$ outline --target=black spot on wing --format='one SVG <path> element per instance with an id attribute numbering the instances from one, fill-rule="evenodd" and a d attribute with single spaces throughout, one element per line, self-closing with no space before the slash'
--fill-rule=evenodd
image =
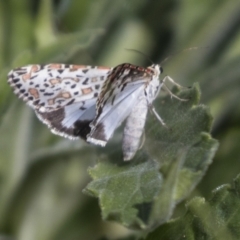
<path id="1" fill-rule="evenodd" d="M 114 95 L 112 99 L 111 105 L 112 104 L 113 106 L 115 99 L 116 95 Z"/>
<path id="2" fill-rule="evenodd" d="M 61 122 L 62 122 L 65 116 L 65 113 L 63 108 L 60 108 L 54 111 L 48 112 L 38 112 L 40 111 L 36 110 L 37 115 L 39 115 L 41 119 L 43 119 L 49 126 L 49 127 L 54 129 L 60 132 L 66 132 L 66 131 L 63 127 Z M 40 105 L 42 105 L 41 103 Z"/>
<path id="3" fill-rule="evenodd" d="M 39 75 L 35 75 L 30 78 L 31 79 L 33 79 L 37 77 Z"/>
<path id="4" fill-rule="evenodd" d="M 93 138 L 97 140 L 107 141 L 108 139 L 106 137 L 105 132 L 105 128 L 103 124 L 104 123 L 99 123 L 95 128 L 94 132 L 91 134 L 91 138 Z"/>
<path id="5" fill-rule="evenodd" d="M 95 84 L 95 88 L 97 91 L 100 87 L 100 85 L 98 83 L 96 86 Z"/>
<path id="6" fill-rule="evenodd" d="M 51 96 L 55 94 L 53 93 L 47 93 L 47 92 L 42 95 L 47 96 Z"/>
<path id="7" fill-rule="evenodd" d="M 59 74 L 62 74 L 64 70 L 65 69 L 59 69 L 57 70 Z"/>
<path id="8" fill-rule="evenodd" d="M 36 99 L 33 103 L 34 105 L 38 105 L 40 101 L 39 98 L 37 101 Z"/>
<path id="9" fill-rule="evenodd" d="M 38 67 L 39 65 L 39 71 L 45 68 L 47 65 L 43 64 L 39 64 Z"/>
<path id="10" fill-rule="evenodd" d="M 86 108 L 82 106 L 79 108 L 79 109 L 83 111 L 87 109 L 88 108 Z"/>
<path id="11" fill-rule="evenodd" d="M 72 105 L 70 104 L 74 103 L 75 99 L 74 98 L 70 100 L 66 105 Z"/>
<path id="12" fill-rule="evenodd" d="M 90 69 L 86 69 L 82 70 L 83 73 L 87 73 L 89 70 Z"/>
<path id="13" fill-rule="evenodd" d="M 85 85 L 88 83 L 89 78 L 86 78 L 83 82 L 82 84 Z"/>
<path id="14" fill-rule="evenodd" d="M 63 134 L 70 137 L 80 137 L 85 140 L 91 129 L 90 130 L 89 124 L 93 121 L 91 120 L 77 120 L 72 126 L 68 127 L 63 126 L 62 123 L 65 117 L 65 112 L 64 108 L 59 108 L 59 109 L 49 112 L 40 112 L 36 109 L 37 116 L 38 114 L 43 121 L 52 129 L 54 129 L 56 133 Z"/>
<path id="15" fill-rule="evenodd" d="M 85 140 L 86 140 L 86 136 L 89 134 L 91 129 L 89 125 L 92 121 L 93 120 L 79 120 L 75 122 L 74 126 L 74 130 L 73 132 L 74 136 L 78 136 L 84 139 Z"/>
<path id="16" fill-rule="evenodd" d="M 18 78 L 16 78 L 11 81 L 14 83 L 16 83 L 20 81 L 20 79 Z"/>

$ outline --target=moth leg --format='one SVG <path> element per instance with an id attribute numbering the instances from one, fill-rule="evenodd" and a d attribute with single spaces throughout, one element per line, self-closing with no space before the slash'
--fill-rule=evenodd
<path id="1" fill-rule="evenodd" d="M 180 88 L 187 88 L 185 89 L 189 88 L 187 87 L 182 86 L 174 81 L 170 76 L 165 76 L 162 81 L 163 83 L 167 80 L 173 84 L 174 85 Z"/>
<path id="2" fill-rule="evenodd" d="M 190 99 L 184 99 L 180 98 L 171 92 L 169 88 L 165 85 L 163 85 L 163 88 L 168 92 L 171 97 L 171 98 L 175 98 L 179 100 L 180 101 L 187 101 Z"/>
<path id="3" fill-rule="evenodd" d="M 145 138 L 145 133 L 144 129 L 140 140 L 140 141 L 139 145 L 138 150 L 142 148 L 144 144 L 146 137 Z"/>
<path id="4" fill-rule="evenodd" d="M 151 104 L 149 104 L 149 107 L 151 111 L 155 116 L 160 123 L 165 127 L 168 128 L 167 126 L 162 119 L 158 114 L 155 109 L 153 105 Z"/>
<path id="5" fill-rule="evenodd" d="M 180 88 L 184 88 L 187 89 L 187 87 L 184 87 L 177 83 L 169 76 L 165 76 L 163 80 L 162 81 L 164 89 L 168 92 L 171 97 L 172 99 L 172 97 L 178 99 L 180 101 L 187 101 L 190 99 L 184 99 L 180 98 L 171 92 L 169 88 L 164 84 L 166 80 L 170 81 L 172 84 Z"/>

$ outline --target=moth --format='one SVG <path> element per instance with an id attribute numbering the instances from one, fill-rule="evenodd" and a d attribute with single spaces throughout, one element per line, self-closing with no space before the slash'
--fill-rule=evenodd
<path id="1" fill-rule="evenodd" d="M 31 65 L 25 66 L 11 70 L 8 75 L 8 82 L 13 89 L 15 94 L 33 108 L 38 118 L 50 128 L 52 132 L 58 135 L 72 139 L 82 138 L 89 143 L 104 146 L 112 136 L 116 128 L 118 128 L 125 119 L 126 121 L 122 139 L 123 159 L 126 161 L 132 159 L 141 145 L 141 137 L 143 133 L 148 110 L 149 109 L 164 126 L 165 124 L 152 105 L 163 85 L 173 97 L 179 98 L 172 94 L 168 88 L 164 85 L 166 78 L 179 87 L 180 85 L 176 83 L 168 76 L 162 80 L 158 79 L 162 71 L 161 65 L 155 64 L 145 68 L 127 63 L 123 63 L 113 68 L 65 64 Z"/>

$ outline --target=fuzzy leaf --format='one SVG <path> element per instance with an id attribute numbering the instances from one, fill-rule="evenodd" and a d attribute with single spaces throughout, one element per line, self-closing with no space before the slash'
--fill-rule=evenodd
<path id="1" fill-rule="evenodd" d="M 154 104 L 157 110 L 166 123 L 168 127 L 164 128 L 154 117 L 149 117 L 146 126 L 146 141 L 143 147 L 129 163 L 123 162 L 120 143 L 110 145 L 105 151 L 99 150 L 104 153 L 109 152 L 108 157 L 104 156 L 100 162 L 94 167 L 90 168 L 89 172 L 93 180 L 86 188 L 84 192 L 99 198 L 103 218 L 106 220 L 113 219 L 128 227 L 145 229 L 155 227 L 165 222 L 170 218 L 176 204 L 187 196 L 200 180 L 211 162 L 218 145 L 217 141 L 211 138 L 208 132 L 211 130 L 212 118 L 207 107 L 198 104 L 200 96 L 199 86 L 196 84 L 190 89 L 184 90 L 180 92 L 176 89 L 174 91 L 179 97 L 190 100 L 184 102 L 179 100 L 171 99 L 167 96 L 157 99 Z"/>
<path id="2" fill-rule="evenodd" d="M 165 239 L 167 240 L 174 239 L 178 240 L 182 239 L 186 240 L 195 239 L 200 239 L 223 240 L 227 239 L 236 240 L 240 238 L 240 230 L 239 226 L 240 216 L 240 199 L 239 195 L 240 189 L 240 175 L 238 175 L 231 185 L 229 184 L 222 185 L 213 191 L 213 196 L 209 202 L 200 197 L 196 197 L 187 203 L 187 211 L 185 215 L 181 217 L 163 225 L 147 236 L 146 240 Z"/>

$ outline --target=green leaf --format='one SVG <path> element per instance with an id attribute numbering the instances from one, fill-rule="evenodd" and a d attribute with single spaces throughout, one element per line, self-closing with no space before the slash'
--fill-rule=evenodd
<path id="1" fill-rule="evenodd" d="M 158 112 L 167 124 L 167 128 L 163 127 L 154 117 L 149 117 L 146 126 L 146 141 L 143 147 L 129 163 L 123 162 L 119 140 L 114 143 L 104 150 L 99 150 L 104 154 L 100 162 L 94 167 L 90 168 L 89 172 L 93 180 L 86 188 L 83 192 L 99 198 L 103 219 L 113 219 L 128 227 L 146 229 L 155 227 L 169 220 L 177 203 L 185 198 L 192 190 L 200 180 L 211 162 L 218 145 L 217 141 L 211 138 L 208 132 L 211 130 L 212 118 L 207 107 L 198 104 L 200 96 L 199 86 L 196 83 L 193 88 L 181 91 L 174 89 L 175 94 L 184 99 L 188 99 L 188 101 L 181 101 L 172 99 L 168 96 L 162 97 L 156 100 L 154 104 Z"/>
<path id="2" fill-rule="evenodd" d="M 89 45 L 93 43 L 93 41 L 103 33 L 103 29 L 94 29 L 96 30 L 91 30 L 69 34 L 58 35 L 54 43 L 48 44 L 47 46 L 39 48 L 34 52 L 32 51 L 24 51 L 16 57 L 13 61 L 12 67 L 16 67 L 24 65 L 29 64 L 29 62 L 34 63 L 39 63 L 62 62 L 67 62 L 71 58 L 81 51 L 85 50 Z"/>
<path id="3" fill-rule="evenodd" d="M 84 192 L 90 195 L 100 197 L 100 204 L 103 211 L 102 214 L 103 219 L 117 219 L 125 225 L 135 225 L 144 227 L 144 224 L 140 217 L 137 215 L 142 203 L 146 203 L 146 207 L 151 202 L 153 198 L 159 190 L 162 180 L 160 173 L 158 171 L 157 163 L 153 161 L 148 161 L 137 164 L 123 164 L 122 166 L 114 165 L 108 162 L 104 162 L 100 163 L 89 171 L 90 175 L 93 177 L 94 181 L 88 185 Z"/>
<path id="4" fill-rule="evenodd" d="M 202 196 L 208 199 L 211 189 L 230 181 L 239 171 L 240 165 L 239 157 L 240 126 L 239 84 L 240 68 L 239 1 L 216 0 L 212 1 L 171 1 L 123 0 L 77 1 L 67 0 L 49 1 L 9 0 L 0 2 L 0 80 L 0 109 L 1 113 L 0 164 L 0 238 L 33 240 L 118 239 L 134 239 L 145 236 L 154 227 L 167 221 L 167 226 L 176 220 L 168 221 L 177 203 L 186 197 L 200 180 L 210 163 L 217 144 L 208 134 L 212 120 L 206 107 L 198 105 L 198 101 L 190 101 L 181 103 L 174 99 L 160 98 L 154 102 L 158 112 L 166 123 L 169 129 L 165 129 L 149 114 L 146 129 L 146 143 L 130 163 L 122 163 L 120 131 L 116 133 L 105 149 L 87 145 L 81 141 L 72 142 L 51 134 L 48 128 L 38 121 L 33 111 L 23 108 L 23 102 L 13 106 L 12 98 L 17 99 L 7 84 L 6 77 L 11 68 L 28 64 L 57 62 L 99 65 L 108 64 L 114 66 L 119 63 L 128 62 L 145 66 L 149 64 L 146 59 L 134 53 L 125 51 L 124 48 L 133 48 L 141 51 L 157 63 L 167 56 L 175 55 L 163 65 L 164 72 L 182 84 L 191 85 L 193 80 L 200 82 L 203 95 L 200 101 L 208 104 L 214 117 L 213 133 L 222 145 L 213 163 L 196 190 L 201 198 L 195 198 L 188 205 L 188 216 L 181 217 L 182 224 L 177 223 L 159 230 L 159 235 L 151 235 L 152 239 L 166 239 L 168 235 L 173 239 L 184 238 L 183 230 L 186 224 L 188 238 L 207 239 L 214 235 L 211 231 L 214 227 L 217 233 L 227 240 L 233 238 L 221 231 L 225 227 L 211 226 L 208 213 L 204 208 L 209 209 Z M 126 171 L 145 165 L 144 172 L 148 172 L 149 162 L 154 162 L 161 180 L 155 195 L 150 202 L 131 206 L 128 201 L 128 209 L 137 209 L 134 221 L 138 220 L 147 231 L 132 231 L 112 222 L 102 221 L 96 199 L 82 196 L 81 191 L 89 180 L 86 169 L 89 165 L 93 166 L 96 157 L 100 157 L 100 164 L 106 163 L 110 169 L 126 167 Z M 239 224 L 236 193 L 231 186 L 232 196 L 228 185 L 223 188 L 230 198 L 219 198 L 218 204 L 212 206 L 229 218 L 228 225 L 231 233 L 238 232 Z M 72 35 L 98 28 L 106 29 L 105 35 L 101 37 L 93 31 L 92 38 L 78 38 Z M 201 47 L 196 51 L 187 51 L 174 55 L 177 51 L 194 46 Z M 201 212 L 207 219 L 199 223 L 192 215 L 201 216 Z M 221 225 L 224 221 L 214 218 L 212 222 Z M 65 42 L 65 36 L 72 36 L 73 41 Z M 111 193 L 118 197 L 122 193 L 115 190 Z M 196 111 L 202 114 L 197 121 Z M 105 218 L 110 219 L 111 208 Z M 178 94 L 194 94 L 186 91 Z M 197 234 L 203 230 L 209 234 Z M 94 40 L 89 48 L 90 39 Z M 223 203 L 223 210 L 218 206 Z M 181 204 L 174 214 L 178 213 Z M 234 204 L 231 208 L 227 204 Z M 136 235 L 128 238 L 130 234 Z M 235 216 L 232 211 L 237 211 Z"/>
<path id="5" fill-rule="evenodd" d="M 227 239 L 236 240 L 240 238 L 240 230 L 239 226 L 240 218 L 240 199 L 239 195 L 240 189 L 240 175 L 238 175 L 231 185 L 229 184 L 222 185 L 214 190 L 210 202 L 206 201 L 204 198 L 198 197 L 193 198 L 186 206 L 187 207 L 187 211 L 185 215 L 181 217 L 163 225 L 147 236 L 146 240 L 164 239 L 166 240 L 171 239 L 178 240 L 182 239 L 186 240 L 195 239 L 200 239 L 223 240 Z"/>
<path id="6" fill-rule="evenodd" d="M 0 141 L 0 150 L 1 154 L 0 159 L 0 177 L 1 175 L 0 184 L 0 222 L 3 223 L 6 216 L 7 209 L 11 201 L 10 200 L 12 196 L 18 187 L 25 173 L 28 163 L 27 157 L 29 153 L 31 144 L 32 137 L 31 130 L 32 123 L 32 119 L 30 116 L 34 113 L 28 108 L 24 108 L 20 107 L 20 104 L 14 104 L 6 113 L 0 126 L 0 136 L 5 136 L 4 140 Z M 9 148 L 9 144 L 11 144 L 12 148 Z M 14 168 L 11 166 L 18 166 Z M 17 119 L 18 123 L 15 123 Z M 11 149 L 14 148 L 14 151 Z"/>
<path id="7" fill-rule="evenodd" d="M 52 2 L 47 0 L 42 0 L 40 4 L 40 7 L 36 22 L 35 31 L 36 39 L 38 47 L 44 47 L 55 42 L 57 37 L 54 33 L 53 25 L 53 21 L 52 20 L 53 16 L 52 12 L 53 12 L 52 6 Z M 48 36 L 47 38 L 45 37 Z"/>
<path id="8" fill-rule="evenodd" d="M 146 127 L 148 135 L 147 134 L 146 148 L 152 156 L 153 156 L 158 160 L 162 167 L 161 171 L 165 172 L 165 171 L 176 157 L 179 151 L 187 151 L 185 159 L 180 172 L 177 190 L 175 194 L 175 200 L 178 201 L 182 200 L 195 186 L 202 177 L 210 163 L 217 149 L 218 145 L 217 141 L 211 138 L 210 133 L 212 122 L 212 117 L 207 107 L 201 104 L 199 106 L 200 93 L 198 84 L 195 84 L 192 89 L 184 90 L 177 95 L 183 99 L 190 99 L 186 102 L 182 102 L 174 99 L 171 99 L 167 96 L 161 100 L 158 101 L 157 110 L 165 121 L 168 127 L 169 128 L 158 127 L 156 130 L 156 121 L 153 117 L 148 122 Z"/>
<path id="9" fill-rule="evenodd" d="M 21 53 L 22 51 L 27 49 L 33 45 L 34 38 L 32 29 L 34 28 L 34 22 L 32 16 L 31 11 L 28 0 L 19 1 L 17 0 L 12 0 L 8 1 L 3 1 L 6 3 L 2 5 L 4 13 L 6 27 L 4 35 L 6 35 L 5 42 L 4 46 L 6 63 L 3 65 L 7 66 L 11 62 L 12 58 Z"/>
<path id="10" fill-rule="evenodd" d="M 35 57 L 33 57 L 32 61 L 40 63 L 49 62 L 65 62 L 75 55 L 81 51 L 79 50 L 84 50 L 92 44 L 94 40 L 98 37 L 103 33 L 103 29 L 97 29 L 93 30 L 89 30 L 81 32 L 77 32 L 72 34 L 65 34 L 61 36 L 58 36 L 58 40 L 53 43 L 55 44 L 51 44 L 46 47 L 38 49 L 36 53 Z"/>

